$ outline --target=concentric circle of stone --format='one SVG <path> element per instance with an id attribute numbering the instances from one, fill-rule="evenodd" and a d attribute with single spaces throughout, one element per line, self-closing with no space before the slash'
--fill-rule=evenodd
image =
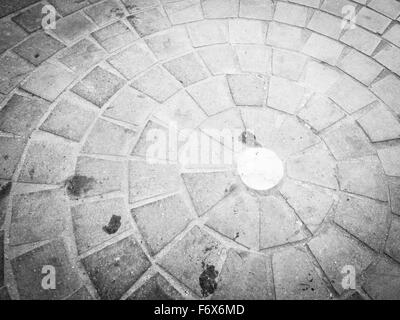
<path id="1" fill-rule="evenodd" d="M 400 6 L 398 0 L 173 0 L 46 1 L 0 1 L 0 299 L 363 299 L 400 299 L 400 290 L 400 80 Z M 44 5 L 55 6 L 55 28 L 42 29 Z M 343 9 L 353 5 L 358 17 L 343 25 Z M 41 285 L 44 276 L 50 281 L 56 273 L 56 289 L 48 290 Z M 356 277 L 350 288 L 342 283 L 348 269 Z"/>
<path id="2" fill-rule="evenodd" d="M 238 173 L 244 184 L 253 189 L 258 190 L 269 190 L 278 184 L 284 176 L 284 167 L 282 162 L 279 158 L 273 151 L 263 148 L 247 148 L 246 150 L 240 153 L 237 159 L 237 167 Z"/>

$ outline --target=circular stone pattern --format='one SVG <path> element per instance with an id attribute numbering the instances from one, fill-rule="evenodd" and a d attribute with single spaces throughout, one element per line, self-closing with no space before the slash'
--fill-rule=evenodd
<path id="1" fill-rule="evenodd" d="M 237 160 L 237 167 L 238 173 L 244 184 L 253 189 L 261 191 L 270 189 L 277 185 L 283 177 L 284 171 L 283 163 L 273 151 L 263 148 L 248 148 L 240 154 Z"/>
<path id="2" fill-rule="evenodd" d="M 209 299 L 400 299 L 400 90 L 399 2 L 394 0 L 356 1 L 357 28 L 342 27 L 342 10 L 331 1 L 303 0 L 178 0 L 174 1 L 104 0 L 98 1 L 51 1 L 59 14 L 55 29 L 41 31 L 42 2 L 22 9 L 24 1 L 15 1 L 0 10 L 0 269 L 0 299 Z M 48 291 L 53 271 L 56 275 L 57 287 Z"/>

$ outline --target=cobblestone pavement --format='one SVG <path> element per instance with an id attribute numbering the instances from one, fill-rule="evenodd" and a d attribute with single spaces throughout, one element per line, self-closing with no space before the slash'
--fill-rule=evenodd
<path id="1" fill-rule="evenodd" d="M 0 259 L 0 299 L 400 299 L 400 2 L 396 0 L 81 0 L 0 0 Z M 175 122 L 179 129 L 190 129 L 178 145 L 180 155 L 196 133 L 210 140 L 209 128 L 234 130 L 234 140 L 247 145 L 252 143 L 274 151 L 284 163 L 285 175 L 276 187 L 260 193 L 244 185 L 234 164 L 185 165 L 170 158 L 151 163 L 147 157 L 154 132 L 169 132 Z M 53 5 L 57 11 L 56 29 L 42 30 L 42 6 Z M 46 287 L 55 271 L 55 289 Z M 231 150 L 225 140 L 220 140 L 222 150 Z M 353 7 L 355 19 L 345 20 Z"/>

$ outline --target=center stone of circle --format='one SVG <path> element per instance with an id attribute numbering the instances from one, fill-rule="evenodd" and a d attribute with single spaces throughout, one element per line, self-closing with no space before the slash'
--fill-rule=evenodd
<path id="1" fill-rule="evenodd" d="M 248 148 L 239 154 L 237 161 L 237 171 L 243 182 L 247 186 L 252 189 L 262 191 L 269 190 L 278 184 L 284 176 L 284 168 L 283 163 L 276 153 L 271 150 L 264 148 Z"/>

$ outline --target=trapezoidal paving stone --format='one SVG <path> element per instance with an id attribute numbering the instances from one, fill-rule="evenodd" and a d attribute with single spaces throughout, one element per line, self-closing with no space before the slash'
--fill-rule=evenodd
<path id="1" fill-rule="evenodd" d="M 314 299 L 399 298 L 398 284 L 387 275 L 396 275 L 399 264 L 398 236 L 400 156 L 399 38 L 397 34 L 400 8 L 396 0 L 291 0 L 287 1 L 255 0 L 50 0 L 46 2 L 0 0 L 0 38 L 0 118 L 0 251 L 4 251 L 5 277 L 0 279 L 0 298 L 89 300 L 94 299 Z M 41 265 L 55 262 L 61 286 L 49 292 L 40 289 Z M 357 295 L 347 291 L 342 270 L 356 271 Z M 342 24 L 343 7 L 354 5 L 358 16 L 354 26 Z M 49 29 L 46 19 L 45 5 L 55 6 L 55 29 Z"/>

